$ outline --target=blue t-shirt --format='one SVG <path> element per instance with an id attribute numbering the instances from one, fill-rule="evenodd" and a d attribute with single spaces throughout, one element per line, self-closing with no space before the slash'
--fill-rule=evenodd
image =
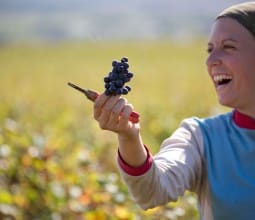
<path id="1" fill-rule="evenodd" d="M 233 120 L 233 112 L 210 118 L 202 119 L 196 119 L 202 132 L 204 146 L 204 156 L 212 207 L 211 207 L 213 218 L 216 220 L 251 220 L 255 219 L 255 130 L 238 127 Z"/>

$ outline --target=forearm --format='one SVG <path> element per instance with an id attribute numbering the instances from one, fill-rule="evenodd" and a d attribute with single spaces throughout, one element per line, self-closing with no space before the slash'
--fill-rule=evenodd
<path id="1" fill-rule="evenodd" d="M 140 133 L 137 134 L 133 136 L 125 136 L 120 134 L 118 135 L 119 145 L 119 152 L 122 158 L 125 162 L 131 166 L 136 167 L 140 166 L 146 161 L 147 157 L 147 152 L 142 141 L 142 139 Z"/>

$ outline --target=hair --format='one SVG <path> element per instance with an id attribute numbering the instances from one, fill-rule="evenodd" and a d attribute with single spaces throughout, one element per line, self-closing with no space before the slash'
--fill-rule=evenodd
<path id="1" fill-rule="evenodd" d="M 216 20 L 221 19 L 219 18 L 224 18 L 226 17 L 231 18 L 237 21 L 243 26 L 255 37 L 255 3 L 254 1 L 252 2 L 247 2 L 234 5 L 222 11 L 216 18 Z"/>

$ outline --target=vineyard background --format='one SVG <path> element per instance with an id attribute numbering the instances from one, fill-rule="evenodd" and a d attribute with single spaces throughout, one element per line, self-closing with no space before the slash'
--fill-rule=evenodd
<path id="1" fill-rule="evenodd" d="M 144 141 L 154 154 L 159 148 L 160 143 L 176 129 L 182 119 L 192 116 L 205 117 L 225 110 L 218 105 L 211 82 L 207 75 L 205 66 L 206 50 L 206 39 L 199 39 L 188 43 L 174 43 L 170 40 L 133 42 L 131 41 L 109 42 L 71 43 L 53 44 L 36 44 L 2 45 L 0 49 L 0 64 L 1 68 L 0 79 L 0 186 L 0 219 L 50 219 L 54 220 L 69 219 L 103 220 L 128 219 L 170 219 L 187 220 L 198 219 L 196 197 L 188 191 L 182 199 L 148 211 L 143 211 L 137 207 L 128 193 L 119 176 L 116 164 L 117 141 L 115 135 L 109 132 L 100 130 L 92 115 L 92 103 L 86 100 L 84 96 L 67 86 L 68 81 L 74 82 L 83 87 L 103 91 L 103 78 L 111 69 L 111 61 L 125 56 L 129 57 L 130 70 L 135 74 L 130 84 L 133 89 L 127 97 L 141 116 L 141 124 Z"/>
<path id="2" fill-rule="evenodd" d="M 121 59 L 124 55 L 129 58 L 130 71 L 135 74 L 129 85 L 133 88 L 127 97 L 140 115 L 141 130 L 144 142 L 154 155 L 159 149 L 161 142 L 175 130 L 183 119 L 192 116 L 205 117 L 229 110 L 218 105 L 213 86 L 207 74 L 205 64 L 208 33 L 215 15 L 226 7 L 242 1 L 237 0 L 213 1 L 196 0 L 191 5 L 189 0 L 170 1 L 166 0 L 139 0 L 134 2 L 111 0 L 107 1 L 95 0 L 57 0 L 53 1 L 15 0 L 10 1 L 0 0 L 0 179 L 0 220 L 163 220 L 195 220 L 199 219 L 195 194 L 188 192 L 177 201 L 146 211 L 141 210 L 133 201 L 119 175 L 116 162 L 117 146 L 117 139 L 115 134 L 100 129 L 93 118 L 92 103 L 81 94 L 66 85 L 69 81 L 86 88 L 103 92 L 104 83 L 103 79 L 111 69 L 112 59 Z"/>

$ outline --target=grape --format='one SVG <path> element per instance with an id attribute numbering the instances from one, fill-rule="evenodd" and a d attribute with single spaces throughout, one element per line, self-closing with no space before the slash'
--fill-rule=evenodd
<path id="1" fill-rule="evenodd" d="M 131 91 L 131 87 L 127 86 L 124 86 L 126 82 L 129 82 L 133 76 L 133 73 L 129 72 L 128 69 L 129 68 L 128 59 L 127 57 L 123 57 L 120 62 L 116 60 L 113 60 L 112 63 L 112 70 L 109 74 L 108 72 L 108 76 L 104 77 L 105 87 L 105 94 L 108 95 L 119 95 L 123 94 L 124 95 L 128 94 L 129 91 Z"/>
<path id="2" fill-rule="evenodd" d="M 128 94 L 129 91 L 127 90 L 129 89 L 123 88 L 122 89 L 122 94 Z"/>
<path id="3" fill-rule="evenodd" d="M 111 92 L 108 90 L 106 90 L 105 93 L 105 95 L 109 96 L 110 94 L 111 96 Z"/>
<path id="4" fill-rule="evenodd" d="M 104 77 L 104 81 L 105 83 L 109 83 L 111 81 L 109 77 Z"/>
<path id="5" fill-rule="evenodd" d="M 110 83 L 106 83 L 105 86 L 106 89 L 109 89 L 110 87 Z"/>
<path id="6" fill-rule="evenodd" d="M 133 77 L 133 73 L 129 72 L 128 71 L 127 76 L 128 78 L 132 78 Z"/>
<path id="7" fill-rule="evenodd" d="M 118 62 L 119 61 L 114 60 L 113 62 L 112 60 L 112 65 L 113 67 L 117 66 Z"/>
<path id="8" fill-rule="evenodd" d="M 120 95 L 122 94 L 122 88 L 118 88 L 116 92 L 119 96 Z"/>
<path id="9" fill-rule="evenodd" d="M 122 80 L 124 80 L 124 82 L 129 82 L 130 80 L 131 79 L 126 77 Z"/>
<path id="10" fill-rule="evenodd" d="M 121 86 L 122 88 L 125 82 L 123 80 L 119 79 L 117 81 L 116 79 L 115 85 L 120 88 Z"/>
<path id="11" fill-rule="evenodd" d="M 129 86 L 125 86 L 125 88 L 129 91 L 131 91 L 131 87 Z"/>
<path id="12" fill-rule="evenodd" d="M 123 63 L 124 68 L 127 69 L 129 68 L 129 64 L 127 63 Z"/>
<path id="13" fill-rule="evenodd" d="M 122 63 L 127 63 L 128 62 L 128 58 L 127 57 L 123 57 L 121 60 Z"/>

